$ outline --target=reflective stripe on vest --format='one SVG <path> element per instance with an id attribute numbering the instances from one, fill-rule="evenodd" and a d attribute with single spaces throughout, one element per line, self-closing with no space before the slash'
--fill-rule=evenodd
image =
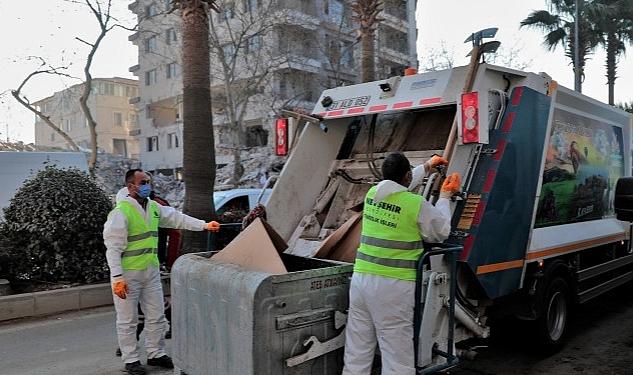
<path id="1" fill-rule="evenodd" d="M 159 266 L 159 262 L 157 254 L 158 244 L 158 228 L 160 217 L 160 209 L 157 203 L 150 200 L 147 205 L 147 210 L 150 217 L 148 224 L 144 216 L 127 201 L 120 201 L 115 208 L 124 214 L 127 220 L 128 234 L 127 240 L 128 240 L 127 246 L 122 255 L 121 263 L 123 270 L 142 270 L 146 269 L 150 266 Z"/>
<path id="2" fill-rule="evenodd" d="M 415 280 L 417 263 L 423 251 L 423 243 L 418 224 L 418 219 L 423 198 L 418 195 L 405 191 L 389 195 L 381 202 L 373 202 L 377 187 L 372 187 L 366 195 L 363 213 L 361 242 L 357 254 L 354 270 L 356 272 L 373 274 L 386 277 L 404 280 Z"/>

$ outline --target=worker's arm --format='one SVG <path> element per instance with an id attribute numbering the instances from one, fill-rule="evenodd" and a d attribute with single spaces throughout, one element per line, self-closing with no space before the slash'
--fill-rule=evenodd
<path id="1" fill-rule="evenodd" d="M 127 245 L 127 237 L 128 233 L 127 224 L 127 220 L 124 214 L 118 210 L 116 208 L 109 216 L 104 226 L 103 236 L 106 249 L 106 257 L 112 278 L 122 275 L 121 256 Z"/>
<path id="2" fill-rule="evenodd" d="M 449 199 L 443 198 L 439 198 L 435 206 L 433 205 L 425 199 L 423 199 L 418 220 L 418 226 L 422 234 L 425 241 L 432 243 L 437 243 L 442 242 L 449 237 L 451 229 L 451 212 Z"/>
<path id="3" fill-rule="evenodd" d="M 434 155 L 428 160 L 424 163 L 415 167 L 412 171 L 412 179 L 410 184 L 408 188 L 409 191 L 412 191 L 420 185 L 425 177 L 430 173 L 432 169 L 440 165 L 446 165 L 448 164 L 447 160 L 437 155 Z"/>
<path id="4" fill-rule="evenodd" d="M 184 214 L 172 207 L 168 206 L 160 206 L 160 218 L 159 227 L 168 228 L 182 229 L 194 231 L 202 231 L 207 229 L 207 224 L 203 221 Z"/>
<path id="5" fill-rule="evenodd" d="M 439 198 L 435 206 L 424 199 L 423 200 L 418 220 L 418 224 L 421 232 L 424 238 L 427 242 L 442 242 L 447 239 L 450 234 L 451 228 L 451 221 L 452 211 L 450 205 L 450 199 L 454 194 L 458 193 L 461 188 L 461 181 L 458 173 L 454 173 L 446 177 L 442 185 Z"/>

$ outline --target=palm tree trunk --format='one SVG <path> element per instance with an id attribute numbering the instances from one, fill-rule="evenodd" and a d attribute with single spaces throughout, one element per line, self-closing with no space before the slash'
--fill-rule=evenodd
<path id="1" fill-rule="evenodd" d="M 374 34 L 373 30 L 368 30 L 363 32 L 361 36 L 361 82 L 370 82 L 375 80 L 375 47 Z"/>
<path id="2" fill-rule="evenodd" d="M 213 204 L 213 189 L 216 172 L 214 142 L 212 122 L 210 84 L 210 61 L 208 12 L 203 0 L 181 0 L 180 4 L 182 24 L 182 45 L 183 109 L 183 169 L 186 188 L 184 204 L 184 213 L 208 221 L 216 215 Z M 183 252 L 193 252 L 206 250 L 206 232 L 195 232 L 185 231 L 183 238 Z"/>
<path id="3" fill-rule="evenodd" d="M 614 90 L 616 77 L 617 63 L 617 58 L 619 43 L 617 36 L 613 33 L 609 33 L 607 37 L 607 43 L 606 54 L 607 52 L 606 62 L 608 93 L 609 104 L 614 106 Z"/>

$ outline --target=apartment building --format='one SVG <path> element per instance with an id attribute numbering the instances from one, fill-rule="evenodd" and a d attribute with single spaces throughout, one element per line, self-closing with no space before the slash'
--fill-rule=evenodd
<path id="1" fill-rule="evenodd" d="M 358 82 L 360 70 L 360 44 L 356 41 L 355 25 L 352 19 L 351 0 L 226 0 L 220 2 L 222 12 L 211 14 L 211 79 L 213 122 L 216 144 L 216 160 L 220 165 L 226 163 L 237 144 L 243 149 L 258 147 L 273 149 L 270 145 L 274 122 L 281 107 L 296 107 L 311 110 L 321 91 L 326 88 Z M 139 111 L 141 162 L 146 170 L 177 171 L 182 167 L 182 86 L 180 52 L 181 44 L 178 12 L 169 13 L 171 0 L 135 0 L 128 8 L 138 16 L 139 30 L 128 38 L 139 50 L 139 62 L 129 70 L 140 79 L 140 95 L 130 101 Z M 417 65 L 416 47 L 415 0 L 385 0 L 381 23 L 376 32 L 376 77 L 381 78 L 402 74 L 404 68 Z"/>
<path id="2" fill-rule="evenodd" d="M 92 84 L 92 91 L 88 101 L 88 105 L 97 124 L 97 141 L 99 149 L 111 154 L 138 159 L 140 156 L 137 135 L 139 131 L 139 124 L 137 111 L 135 107 L 129 103 L 130 99 L 138 96 L 138 84 L 136 80 L 116 77 L 112 78 L 94 78 Z M 88 123 L 80 107 L 79 99 L 83 91 L 83 84 L 77 84 L 44 99 L 38 101 L 33 104 L 72 138 L 79 147 L 89 149 L 91 145 Z M 39 146 L 56 147 L 64 149 L 69 148 L 63 138 L 49 127 L 46 123 L 36 116 L 35 121 L 35 144 Z"/>

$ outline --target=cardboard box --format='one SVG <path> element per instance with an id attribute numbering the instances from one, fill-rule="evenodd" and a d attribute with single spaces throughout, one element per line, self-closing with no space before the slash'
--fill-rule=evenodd
<path id="1" fill-rule="evenodd" d="M 274 274 L 284 274 L 288 272 L 281 259 L 279 254 L 284 252 L 288 247 L 286 243 L 276 231 L 266 222 L 259 217 L 252 223 L 222 250 L 212 257 L 213 260 L 237 265 L 251 270 Z"/>
<path id="2" fill-rule="evenodd" d="M 356 253 L 360 243 L 362 217 L 362 213 L 356 213 L 334 232 L 326 238 L 321 246 L 315 254 L 316 258 L 327 259 L 355 263 Z"/>

